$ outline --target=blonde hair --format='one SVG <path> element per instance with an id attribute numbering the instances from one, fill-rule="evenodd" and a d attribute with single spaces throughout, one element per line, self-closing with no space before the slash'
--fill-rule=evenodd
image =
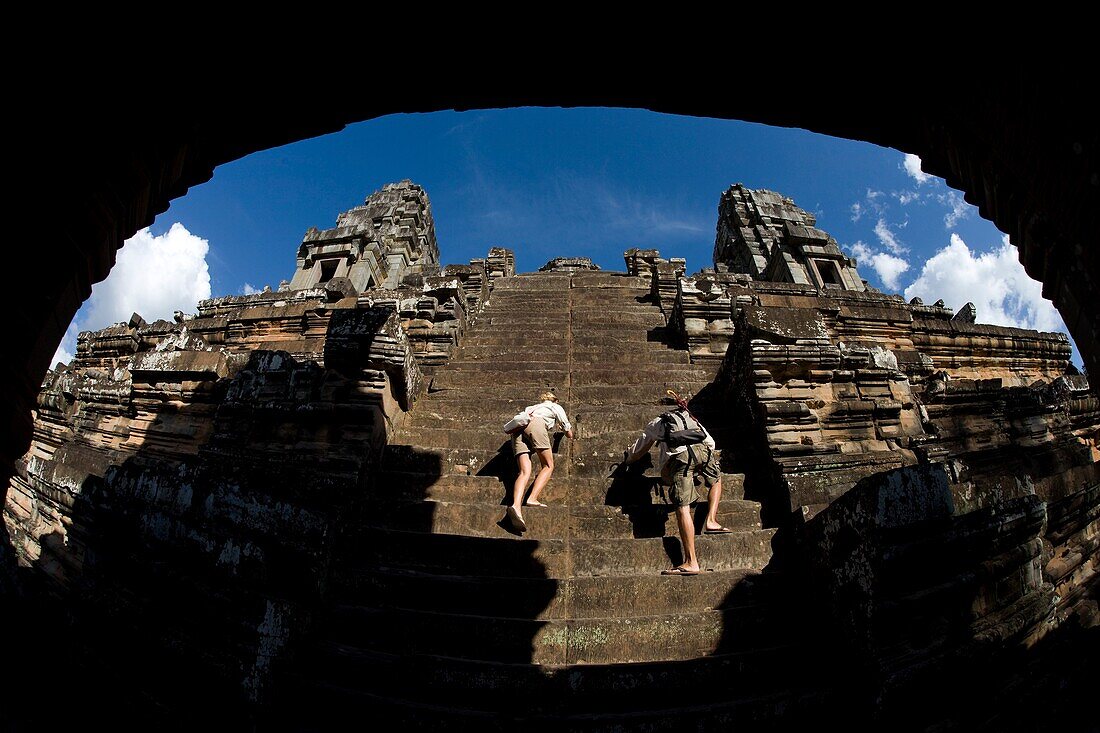
<path id="1" fill-rule="evenodd" d="M 551 391 L 545 391 L 539 395 L 540 401 L 547 401 L 558 402 L 558 399 L 555 394 Z"/>

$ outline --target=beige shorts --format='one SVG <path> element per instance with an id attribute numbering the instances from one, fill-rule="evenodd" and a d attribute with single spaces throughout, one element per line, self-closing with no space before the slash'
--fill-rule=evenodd
<path id="1" fill-rule="evenodd" d="M 670 457 L 662 470 L 662 479 L 669 488 L 669 503 L 679 507 L 687 506 L 699 500 L 696 484 L 701 484 L 709 489 L 720 480 L 720 471 L 717 459 L 717 452 L 702 445 L 691 446 L 688 450 L 693 452 L 693 461 L 689 466 L 687 462 L 687 452 Z"/>
<path id="2" fill-rule="evenodd" d="M 515 456 L 539 450 L 551 449 L 551 441 L 543 418 L 534 417 L 522 432 L 512 436 L 512 447 Z"/>

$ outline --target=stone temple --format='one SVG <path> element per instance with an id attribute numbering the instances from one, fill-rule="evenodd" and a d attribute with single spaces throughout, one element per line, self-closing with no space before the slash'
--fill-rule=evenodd
<path id="1" fill-rule="evenodd" d="M 1070 729 L 1096 671 L 1097 587 L 1100 534 L 1100 400 L 1070 363 L 1064 335 L 985 325 L 969 303 L 958 311 L 875 291 L 811 215 L 780 194 L 733 185 L 720 196 L 713 267 L 687 276 L 684 261 L 652 249 L 627 249 L 623 272 L 605 272 L 583 256 L 554 259 L 536 273 L 516 274 L 512 250 L 493 246 L 482 260 L 443 266 L 426 191 L 407 180 L 385 186 L 324 230 L 310 229 L 297 249 L 296 270 L 276 291 L 211 299 L 168 322 L 140 318 L 80 335 L 77 357 L 48 374 L 38 400 L 34 439 L 7 489 L 3 524 L 18 564 L 7 569 L 21 612 L 6 629 L 29 691 L 6 709 L 27 725 L 43 702 L 67 698 L 81 721 L 327 731 L 346 719 L 440 729 L 609 730 L 754 730 L 837 723 L 938 731 Z M 681 559 L 677 530 L 651 465 L 612 470 L 670 387 L 685 394 L 721 449 L 725 491 L 719 517 L 734 533 L 696 538 L 702 575 L 664 578 L 658 573 Z M 503 518 L 515 466 L 500 425 L 551 387 L 574 421 L 578 440 L 556 442 L 557 471 L 521 536 Z"/>

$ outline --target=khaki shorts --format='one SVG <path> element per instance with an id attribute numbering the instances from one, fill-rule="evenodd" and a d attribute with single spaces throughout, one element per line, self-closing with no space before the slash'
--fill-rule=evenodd
<path id="1" fill-rule="evenodd" d="M 551 449 L 551 441 L 544 420 L 535 416 L 522 432 L 512 436 L 512 447 L 515 456 L 539 450 Z"/>
<path id="2" fill-rule="evenodd" d="M 702 445 L 695 445 L 683 453 L 670 457 L 662 470 L 662 480 L 669 488 L 669 502 L 679 507 L 687 506 L 699 500 L 696 484 L 701 484 L 708 489 L 720 481 L 720 471 L 717 459 L 717 452 Z M 688 465 L 688 451 L 693 452 L 693 462 Z"/>

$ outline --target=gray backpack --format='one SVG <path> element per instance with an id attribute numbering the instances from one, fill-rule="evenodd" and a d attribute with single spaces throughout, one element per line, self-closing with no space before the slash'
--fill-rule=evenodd
<path id="1" fill-rule="evenodd" d="M 665 412 L 661 417 L 664 428 L 662 440 L 671 448 L 677 448 L 682 446 L 702 443 L 706 439 L 706 434 L 701 425 L 690 413 L 678 411 Z"/>

